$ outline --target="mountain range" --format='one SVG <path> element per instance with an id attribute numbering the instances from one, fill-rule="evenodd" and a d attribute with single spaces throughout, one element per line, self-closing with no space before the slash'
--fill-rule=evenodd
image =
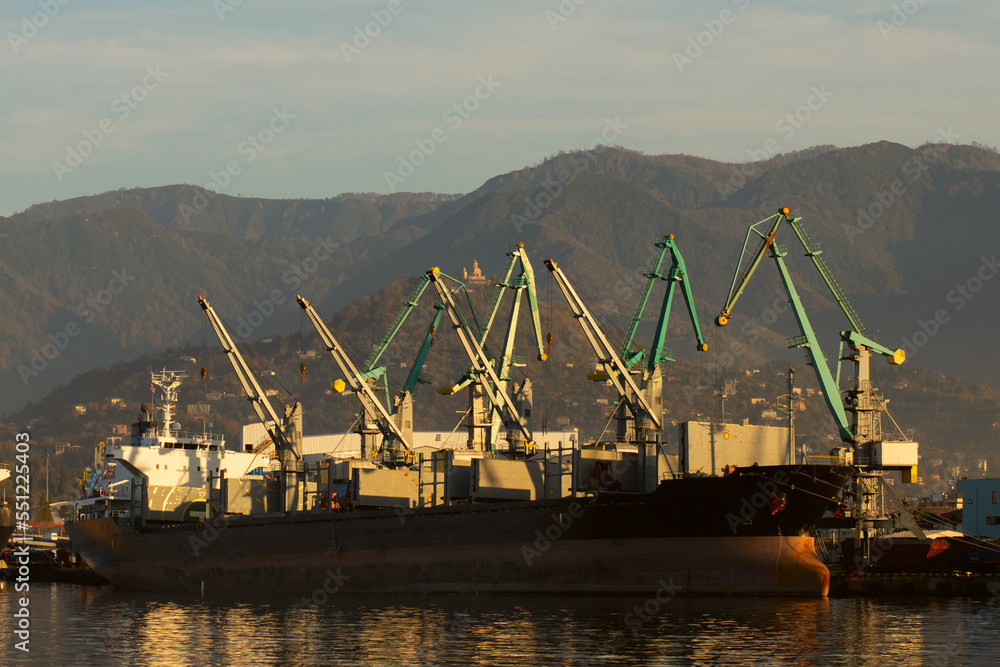
<path id="1" fill-rule="evenodd" d="M 916 148 L 883 142 L 851 148 L 819 147 L 761 162 L 731 164 L 685 155 L 651 155 L 610 147 L 555 155 L 534 166 L 496 176 L 469 194 L 347 194 L 323 200 L 268 200 L 224 195 L 185 185 L 123 190 L 34 206 L 0 222 L 0 330 L 0 411 L 9 412 L 35 401 L 81 372 L 207 338 L 196 295 L 205 294 L 240 337 L 253 338 L 297 331 L 302 325 L 294 294 L 306 295 L 328 318 L 354 304 L 350 321 L 372 322 L 351 332 L 359 348 L 377 341 L 394 310 L 376 299 L 381 290 L 436 266 L 457 277 L 476 260 L 487 276 L 502 272 L 507 244 L 524 242 L 547 302 L 564 309 L 539 260 L 553 257 L 614 328 L 629 325 L 645 267 L 655 256 L 654 242 L 672 232 L 681 248 L 711 350 L 698 361 L 688 325 L 675 313 L 673 346 L 683 360 L 736 368 L 750 358 L 801 358 L 800 351 L 784 351 L 783 338 L 798 334 L 774 268 L 762 265 L 736 310 L 734 324 L 720 331 L 710 323 L 725 301 L 748 226 L 787 205 L 794 210 L 869 329 L 885 346 L 906 348 L 912 365 L 997 385 L 1000 360 L 989 348 L 997 317 L 1000 228 L 994 220 L 1000 198 L 1000 155 L 987 147 L 931 144 Z M 848 324 L 790 231 L 782 229 L 776 241 L 789 250 L 789 268 L 829 359 L 836 359 L 837 332 Z"/>

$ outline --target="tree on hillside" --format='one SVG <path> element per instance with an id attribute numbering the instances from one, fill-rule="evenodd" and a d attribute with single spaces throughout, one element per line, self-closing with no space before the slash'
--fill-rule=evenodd
<path id="1" fill-rule="evenodd" d="M 36 510 L 36 520 L 40 522 L 52 522 L 53 518 L 49 502 L 44 498 L 40 498 Z"/>

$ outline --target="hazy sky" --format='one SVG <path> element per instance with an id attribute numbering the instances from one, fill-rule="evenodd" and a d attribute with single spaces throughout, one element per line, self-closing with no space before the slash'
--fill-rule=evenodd
<path id="1" fill-rule="evenodd" d="M 605 141 L 650 153 L 687 153 L 731 162 L 824 144 L 851 146 L 884 139 L 915 146 L 947 134 L 955 141 L 1000 145 L 997 74 L 1000 7 L 995 0 L 809 1 L 719 0 L 700 2 L 597 0 L 476 1 L 440 0 L 305 1 L 216 0 L 3 0 L 0 54 L 0 216 L 19 211 L 32 204 L 126 187 L 214 183 L 225 193 L 271 197 L 326 197 L 345 192 L 435 191 L 467 193 L 495 175 L 536 163 L 548 155 Z"/>

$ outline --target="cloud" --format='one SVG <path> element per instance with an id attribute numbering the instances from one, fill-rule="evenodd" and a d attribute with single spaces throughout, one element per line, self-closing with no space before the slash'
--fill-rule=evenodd
<path id="1" fill-rule="evenodd" d="M 109 1 L 68 4 L 21 52 L 0 54 L 0 74 L 9 93 L 0 98 L 0 149 L 6 157 L 0 173 L 19 176 L 19 186 L 1 195 L 0 213 L 19 210 L 34 202 L 135 185 L 204 181 L 208 172 L 234 156 L 241 141 L 260 128 L 277 105 L 298 114 L 294 124 L 233 184 L 245 194 L 268 196 L 330 196 L 343 191 L 386 191 L 383 175 L 414 142 L 442 124 L 443 114 L 472 91 L 478 76 L 492 74 L 503 84 L 407 183 L 407 188 L 453 192 L 471 190 L 493 175 L 532 163 L 545 155 L 590 143 L 606 117 L 620 115 L 630 126 L 619 142 L 646 152 L 680 152 L 736 161 L 774 132 L 775 122 L 804 103 L 811 86 L 824 84 L 836 94 L 782 149 L 792 150 L 823 143 L 854 145 L 884 138 L 914 145 L 931 138 L 938 126 L 951 124 L 965 139 L 1000 144 L 994 121 L 998 93 L 985 84 L 1000 47 L 979 18 L 999 14 L 994 5 L 980 2 L 928 2 L 885 40 L 875 22 L 893 10 L 852 0 L 818 10 L 790 2 L 659 3 L 588 0 L 555 24 L 545 12 L 559 12 L 559 1 L 493 3 L 403 1 L 401 10 L 348 63 L 340 44 L 351 42 L 388 4 L 381 2 L 271 4 L 246 0 L 221 22 L 209 2 L 190 0 L 153 7 Z M 112 102 L 140 83 L 145 66 L 158 64 L 171 75 L 115 131 L 84 166 L 60 183 L 52 176 L 50 164 L 109 112 Z M 716 23 L 727 8 L 734 18 L 681 73 L 673 57 Z M 17 30 L 21 19 L 3 21 L 4 31 Z"/>

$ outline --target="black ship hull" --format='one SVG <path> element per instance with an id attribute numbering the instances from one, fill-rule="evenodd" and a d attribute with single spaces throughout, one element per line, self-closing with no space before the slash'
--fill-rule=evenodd
<path id="1" fill-rule="evenodd" d="M 100 575 L 126 589 L 185 593 L 292 594 L 313 598 L 348 591 L 435 593 L 614 594 L 650 595 L 664 589 L 673 594 L 780 594 L 827 595 L 830 572 L 817 558 L 811 531 L 825 512 L 836 507 L 836 498 L 852 473 L 850 468 L 825 466 L 773 466 L 745 468 L 724 477 L 687 478 L 663 482 L 649 494 L 613 494 L 539 502 L 470 503 L 420 510 L 398 509 L 311 512 L 288 516 L 218 517 L 198 527 L 190 524 L 132 527 L 128 518 L 96 518 L 66 524 L 74 546 Z"/>

